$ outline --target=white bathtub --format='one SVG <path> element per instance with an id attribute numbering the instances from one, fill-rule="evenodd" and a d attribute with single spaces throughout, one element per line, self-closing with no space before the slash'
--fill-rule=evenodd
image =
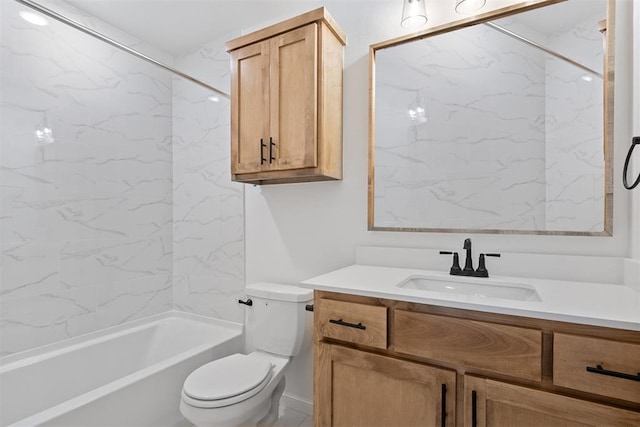
<path id="1" fill-rule="evenodd" d="M 176 426 L 189 425 L 179 413 L 180 392 L 184 380 L 190 372 L 208 361 L 242 351 L 244 343 L 241 324 L 213 320 L 177 312 L 171 312 L 149 318 L 0 359 L 0 425 L 23 426 L 39 425 L 72 427 L 107 426 L 125 427 L 154 426 Z"/>

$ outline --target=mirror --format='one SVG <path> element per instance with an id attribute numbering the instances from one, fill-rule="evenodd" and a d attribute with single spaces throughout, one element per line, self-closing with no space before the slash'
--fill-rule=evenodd
<path id="1" fill-rule="evenodd" d="M 613 52 L 613 0 L 541 1 L 542 7 L 531 10 L 501 10 L 472 19 L 430 29 L 420 33 L 371 46 L 369 217 L 369 230 L 575 235 L 612 235 L 612 212 Z"/>

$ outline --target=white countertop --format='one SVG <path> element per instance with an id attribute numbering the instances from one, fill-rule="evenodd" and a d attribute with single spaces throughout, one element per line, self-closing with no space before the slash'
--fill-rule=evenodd
<path id="1" fill-rule="evenodd" d="M 542 301 L 521 301 L 402 288 L 395 286 L 409 277 L 426 275 L 437 278 L 450 279 L 458 276 L 450 276 L 447 272 L 363 265 L 353 265 L 348 267 L 303 281 L 299 286 L 317 290 L 365 296 L 495 313 L 505 314 L 640 331 L 640 293 L 622 285 L 535 279 L 512 277 L 490 277 L 495 282 L 505 281 L 534 286 Z M 480 281 L 487 279 L 470 278 L 470 281 Z"/>

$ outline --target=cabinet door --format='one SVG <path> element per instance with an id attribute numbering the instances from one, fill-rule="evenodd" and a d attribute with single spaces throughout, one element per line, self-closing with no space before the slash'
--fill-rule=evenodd
<path id="1" fill-rule="evenodd" d="M 465 392 L 464 401 L 464 425 L 468 427 L 483 427 L 487 426 L 496 427 L 507 426 L 532 427 L 625 426 L 640 426 L 640 413 L 625 410 L 542 391 L 481 378 L 466 376 L 464 387 Z"/>
<path id="2" fill-rule="evenodd" d="M 318 67 L 317 24 L 313 23 L 306 26 L 275 37 L 271 40 L 271 79 L 270 102 L 271 108 L 269 148 L 275 158 L 269 166 L 269 170 L 282 170 L 304 168 L 317 166 L 317 116 L 318 94 L 317 85 Z"/>
<path id="3" fill-rule="evenodd" d="M 455 408 L 456 376 L 455 372 L 330 344 L 316 343 L 316 349 L 314 406 L 315 426 L 373 427 L 378 426 L 455 426 Z"/>
<path id="4" fill-rule="evenodd" d="M 231 174 L 259 172 L 268 166 L 269 144 L 269 54 L 270 43 L 267 41 L 250 45 L 235 51 L 231 52 L 231 96 L 232 100 L 231 123 Z"/>

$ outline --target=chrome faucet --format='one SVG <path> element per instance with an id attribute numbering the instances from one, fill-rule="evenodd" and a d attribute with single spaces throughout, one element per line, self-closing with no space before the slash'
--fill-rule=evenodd
<path id="1" fill-rule="evenodd" d="M 464 239 L 463 249 L 466 251 L 465 261 L 465 265 L 463 269 L 460 268 L 459 261 L 459 256 L 457 252 L 445 251 L 440 251 L 440 254 L 453 255 L 453 263 L 450 271 L 450 275 L 478 277 L 489 277 L 488 270 L 487 272 L 485 257 L 500 257 L 500 253 L 481 253 L 479 256 L 478 269 L 473 269 L 471 238 Z"/>

